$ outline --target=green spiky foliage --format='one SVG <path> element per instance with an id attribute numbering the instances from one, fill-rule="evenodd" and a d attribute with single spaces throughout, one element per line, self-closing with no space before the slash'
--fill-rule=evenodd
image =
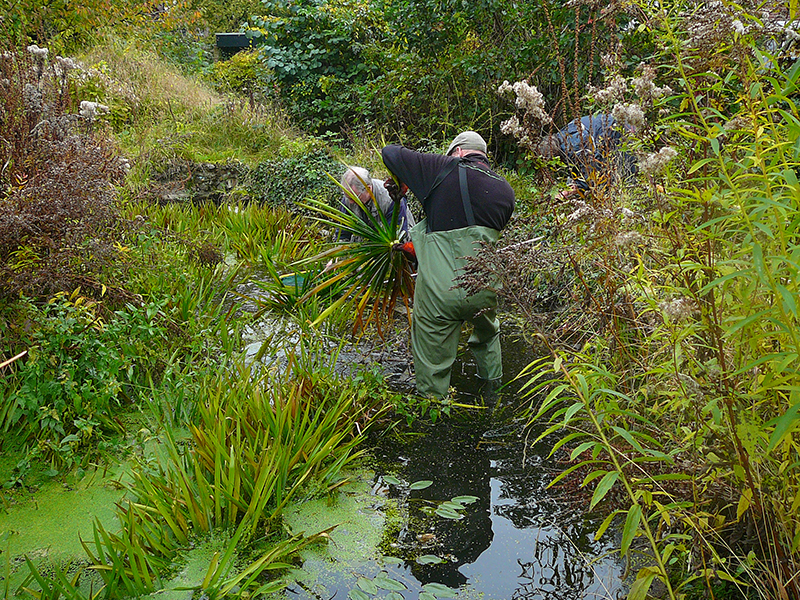
<path id="1" fill-rule="evenodd" d="M 365 216 L 365 221 L 354 211 L 340 209 L 310 198 L 303 206 L 312 212 L 312 218 L 328 229 L 349 231 L 353 236 L 351 241 L 343 244 L 338 243 L 314 257 L 296 263 L 299 267 L 323 260 L 329 261 L 329 265 L 320 277 L 321 281 L 300 300 L 306 300 L 325 290 L 340 289 L 339 297 L 314 321 L 319 323 L 335 312 L 348 306 L 354 309 L 353 333 L 363 333 L 373 324 L 382 338 L 398 302 L 402 302 L 410 319 L 410 303 L 414 290 L 413 266 L 409 257 L 404 253 L 392 249 L 400 241 L 399 204 L 395 204 L 392 216 L 389 220 L 379 209 L 375 217 L 359 198 L 343 187 L 343 191 L 360 208 Z M 370 202 L 378 204 L 368 185 Z"/>

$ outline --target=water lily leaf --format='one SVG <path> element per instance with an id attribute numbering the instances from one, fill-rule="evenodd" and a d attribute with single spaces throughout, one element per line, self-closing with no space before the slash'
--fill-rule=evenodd
<path id="1" fill-rule="evenodd" d="M 407 589 L 404 584 L 383 574 L 380 574 L 374 578 L 373 581 L 377 587 L 387 590 L 392 591 L 401 591 Z"/>
<path id="2" fill-rule="evenodd" d="M 378 593 L 378 588 L 372 580 L 362 577 L 358 579 L 357 584 L 364 592 L 374 595 Z"/>
<path id="3" fill-rule="evenodd" d="M 361 590 L 356 588 L 354 588 L 349 591 L 348 596 L 351 600 L 370 600 L 370 596 Z"/>
<path id="4" fill-rule="evenodd" d="M 441 557 L 433 555 L 424 555 L 417 558 L 416 562 L 420 564 L 439 564 L 446 562 Z"/>
<path id="5" fill-rule="evenodd" d="M 451 509 L 444 507 L 440 506 L 435 510 L 435 514 L 441 517 L 454 520 L 459 520 L 463 518 L 463 515 Z"/>
<path id="6" fill-rule="evenodd" d="M 390 475 L 383 476 L 383 478 L 384 482 L 389 484 L 398 486 L 402 485 L 402 483 L 399 479 L 395 477 Z"/>
<path id="7" fill-rule="evenodd" d="M 404 566 L 404 561 L 395 557 L 387 556 L 382 556 L 382 563 L 385 564 L 397 566 Z"/>
<path id="8" fill-rule="evenodd" d="M 410 490 L 420 490 L 425 489 L 429 487 L 433 484 L 433 481 L 427 480 L 421 480 L 412 483 L 409 487 Z"/>
<path id="9" fill-rule="evenodd" d="M 387 600 L 404 600 L 404 599 L 403 595 L 398 592 L 392 591 L 384 598 Z"/>
<path id="10" fill-rule="evenodd" d="M 464 495 L 462 496 L 458 496 L 451 499 L 452 502 L 464 505 L 471 504 L 479 500 L 479 497 L 468 495 Z"/>
<path id="11" fill-rule="evenodd" d="M 424 591 L 434 595 L 437 598 L 455 598 L 456 596 L 457 590 L 454 590 L 442 584 L 436 583 L 428 583 L 423 586 Z M 420 598 L 422 597 L 420 594 Z"/>
<path id="12" fill-rule="evenodd" d="M 428 592 L 421 592 L 418 597 L 418 600 L 437 600 L 436 596 Z"/>
<path id="13" fill-rule="evenodd" d="M 450 509 L 456 511 L 463 510 L 464 508 L 461 504 L 455 503 L 448 501 L 446 501 L 442 503 L 438 506 L 448 509 Z"/>

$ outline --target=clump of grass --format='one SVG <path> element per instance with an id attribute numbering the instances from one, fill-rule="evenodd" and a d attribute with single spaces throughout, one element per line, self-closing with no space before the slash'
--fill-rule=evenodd
<path id="1" fill-rule="evenodd" d="M 123 104 L 128 114 L 117 124 L 121 146 L 128 156 L 141 157 L 139 168 L 144 168 L 147 176 L 146 164 L 162 162 L 165 157 L 177 157 L 198 162 L 219 162 L 234 158 L 252 164 L 278 156 L 289 139 L 301 136 L 278 105 L 223 95 L 215 91 L 212 84 L 184 74 L 152 52 L 143 50 L 135 39 L 128 40 L 110 36 L 81 58 L 85 69 L 79 89 L 88 99 L 101 101 L 108 105 Z"/>

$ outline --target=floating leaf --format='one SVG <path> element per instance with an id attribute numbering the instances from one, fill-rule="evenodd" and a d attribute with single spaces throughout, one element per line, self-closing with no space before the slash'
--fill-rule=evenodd
<path id="1" fill-rule="evenodd" d="M 383 476 L 383 478 L 384 482 L 389 484 L 398 486 L 402 485 L 402 482 L 396 477 L 389 475 Z"/>
<path id="2" fill-rule="evenodd" d="M 387 556 L 382 556 L 382 563 L 385 564 L 392 565 L 400 567 L 404 565 L 404 561 L 395 557 Z"/>
<path id="3" fill-rule="evenodd" d="M 393 591 L 386 595 L 385 599 L 388 600 L 404 600 L 404 597 L 399 592 Z"/>
<path id="4" fill-rule="evenodd" d="M 374 595 L 378 593 L 378 588 L 372 580 L 362 577 L 358 579 L 357 584 L 364 592 Z"/>
<path id="5" fill-rule="evenodd" d="M 370 600 L 370 596 L 361 590 L 356 588 L 349 590 L 348 597 L 352 600 Z"/>
<path id="6" fill-rule="evenodd" d="M 381 573 L 373 579 L 373 581 L 377 587 L 387 590 L 392 591 L 401 591 L 407 589 L 404 584 Z"/>
<path id="7" fill-rule="evenodd" d="M 463 518 L 463 515 L 451 509 L 444 507 L 440 506 L 435 510 L 435 514 L 441 517 L 454 520 L 459 520 Z"/>
<path id="8" fill-rule="evenodd" d="M 429 487 L 433 484 L 433 481 L 427 480 L 421 480 L 413 483 L 409 486 L 409 490 L 420 490 L 425 489 Z"/>
<path id="9" fill-rule="evenodd" d="M 445 563 L 444 559 L 434 555 L 424 555 L 417 558 L 416 562 L 420 564 L 436 564 Z"/>
<path id="10" fill-rule="evenodd" d="M 428 592 L 421 592 L 418 597 L 418 600 L 437 600 L 436 596 Z"/>
<path id="11" fill-rule="evenodd" d="M 458 496 L 451 499 L 452 502 L 464 505 L 473 503 L 479 500 L 479 497 L 472 496 L 468 495 Z"/>
<path id="12" fill-rule="evenodd" d="M 446 501 L 442 503 L 441 502 L 440 507 L 441 507 L 449 509 L 456 511 L 462 510 L 465 508 L 460 504 L 455 503 L 448 501 Z"/>
<path id="13" fill-rule="evenodd" d="M 434 595 L 437 598 L 455 598 L 457 591 L 450 588 L 442 584 L 436 583 L 428 583 L 423 586 L 424 591 Z M 422 599 L 422 595 L 420 595 L 420 600 Z"/>

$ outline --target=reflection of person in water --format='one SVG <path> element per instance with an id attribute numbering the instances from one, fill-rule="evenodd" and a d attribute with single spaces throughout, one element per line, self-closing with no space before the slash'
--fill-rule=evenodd
<path id="1" fill-rule="evenodd" d="M 476 449 L 484 429 L 473 422 L 461 427 L 454 423 L 447 427 L 440 425 L 429 435 L 403 449 L 408 462 L 404 476 L 410 483 L 419 480 L 432 480 L 434 484 L 423 490 L 411 492 L 411 498 L 420 498 L 438 503 L 458 496 L 469 495 L 479 497 L 476 502 L 465 506 L 463 520 L 452 520 L 437 516 L 428 516 L 418 509 L 422 506 L 435 506 L 435 503 L 409 502 L 410 530 L 401 532 L 399 542 L 401 547 L 413 547 L 413 555 L 432 554 L 450 559 L 440 564 L 422 565 L 411 559 L 408 564 L 414 576 L 423 584 L 437 582 L 454 589 L 467 582 L 467 577 L 458 571 L 461 566 L 475 561 L 491 544 L 493 536 L 490 514 L 490 466 L 487 454 Z"/>

